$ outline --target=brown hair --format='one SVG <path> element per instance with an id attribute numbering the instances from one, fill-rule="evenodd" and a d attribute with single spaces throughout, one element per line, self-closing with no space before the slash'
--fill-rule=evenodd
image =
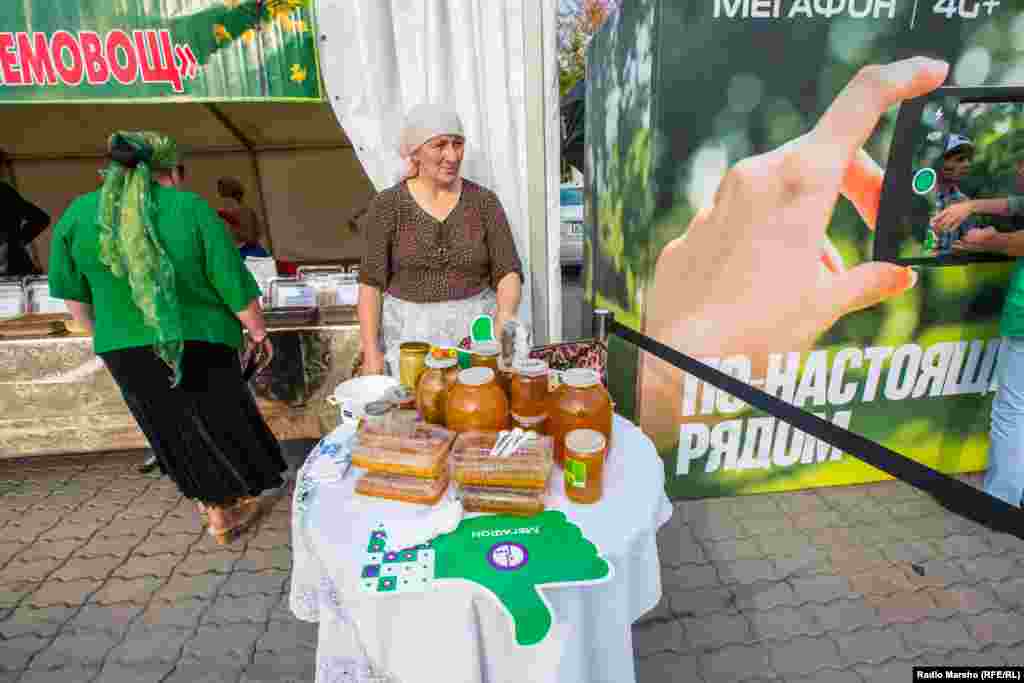
<path id="1" fill-rule="evenodd" d="M 217 181 L 218 187 L 218 192 L 222 197 L 234 199 L 239 202 L 243 199 L 245 191 L 241 183 L 237 178 L 231 177 L 222 177 Z"/>

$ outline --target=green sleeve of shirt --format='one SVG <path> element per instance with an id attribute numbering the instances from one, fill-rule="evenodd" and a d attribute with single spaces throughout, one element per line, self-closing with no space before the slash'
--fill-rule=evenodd
<path id="1" fill-rule="evenodd" d="M 209 280 L 221 298 L 232 311 L 237 313 L 245 309 L 252 300 L 258 298 L 261 294 L 258 284 L 243 262 L 239 251 L 230 238 L 224 223 L 212 208 L 197 195 L 194 200 L 194 205 L 199 239 L 201 243 L 205 262 L 205 271 Z"/>
<path id="2" fill-rule="evenodd" d="M 81 273 L 73 259 L 71 244 L 71 236 L 77 220 L 77 201 L 68 208 L 54 229 L 51 244 L 48 273 L 49 294 L 55 298 L 92 304 L 91 290 L 85 276 Z"/>
<path id="3" fill-rule="evenodd" d="M 1024 195 L 1012 195 L 1008 197 L 1009 215 L 1016 216 L 1024 215 Z"/>

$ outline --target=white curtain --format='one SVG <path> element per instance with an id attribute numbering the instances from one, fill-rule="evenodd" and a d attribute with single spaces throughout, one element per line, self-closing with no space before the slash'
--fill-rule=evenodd
<path id="1" fill-rule="evenodd" d="M 545 48 L 545 74 L 554 74 L 555 53 L 554 26 L 556 0 L 318 0 L 321 69 L 327 93 L 338 120 L 353 143 L 363 167 L 377 190 L 394 185 L 401 167 L 396 147 L 405 112 L 420 102 L 449 102 L 462 118 L 468 141 L 462 175 L 496 191 L 508 215 L 526 276 L 520 318 L 529 324 L 532 310 L 528 172 L 549 175 L 548 192 L 557 196 L 558 142 L 546 130 L 530 133 L 526 123 L 526 63 L 538 56 L 524 54 L 524 12 L 545 12 Z M 527 135 L 542 135 L 554 142 L 554 157 L 538 169 L 527 169 Z M 553 77 L 554 96 L 547 98 L 547 117 L 557 126 L 557 76 Z M 548 220 L 557 215 L 557 204 L 554 212 L 545 206 Z M 542 233 L 539 239 L 550 245 L 549 236 Z M 550 273 L 550 246 L 548 264 L 541 265 Z"/>

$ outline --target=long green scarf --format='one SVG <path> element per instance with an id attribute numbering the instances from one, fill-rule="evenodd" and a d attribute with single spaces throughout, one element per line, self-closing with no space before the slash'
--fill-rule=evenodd
<path id="1" fill-rule="evenodd" d="M 181 314 L 177 293 L 174 267 L 159 239 L 155 228 L 158 210 L 154 195 L 155 184 L 153 169 L 174 169 L 180 161 L 176 143 L 168 137 L 154 132 L 117 132 L 109 138 L 108 147 L 113 158 L 105 170 L 99 205 L 100 259 L 117 278 L 127 277 L 131 289 L 133 301 L 143 315 L 145 324 L 156 331 L 155 353 L 173 370 L 172 386 L 179 386 L 182 375 L 183 338 Z"/>

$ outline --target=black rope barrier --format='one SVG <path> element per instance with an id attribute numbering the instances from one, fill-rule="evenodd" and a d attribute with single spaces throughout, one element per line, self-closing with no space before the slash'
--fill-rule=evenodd
<path id="1" fill-rule="evenodd" d="M 605 311 L 595 311 L 595 332 L 599 339 L 613 333 L 646 352 L 785 422 L 802 432 L 820 440 L 932 496 L 942 505 L 954 513 L 992 529 L 1024 539 L 1024 511 L 967 484 L 902 455 L 884 446 L 783 401 L 775 396 L 752 386 L 619 323 Z"/>

